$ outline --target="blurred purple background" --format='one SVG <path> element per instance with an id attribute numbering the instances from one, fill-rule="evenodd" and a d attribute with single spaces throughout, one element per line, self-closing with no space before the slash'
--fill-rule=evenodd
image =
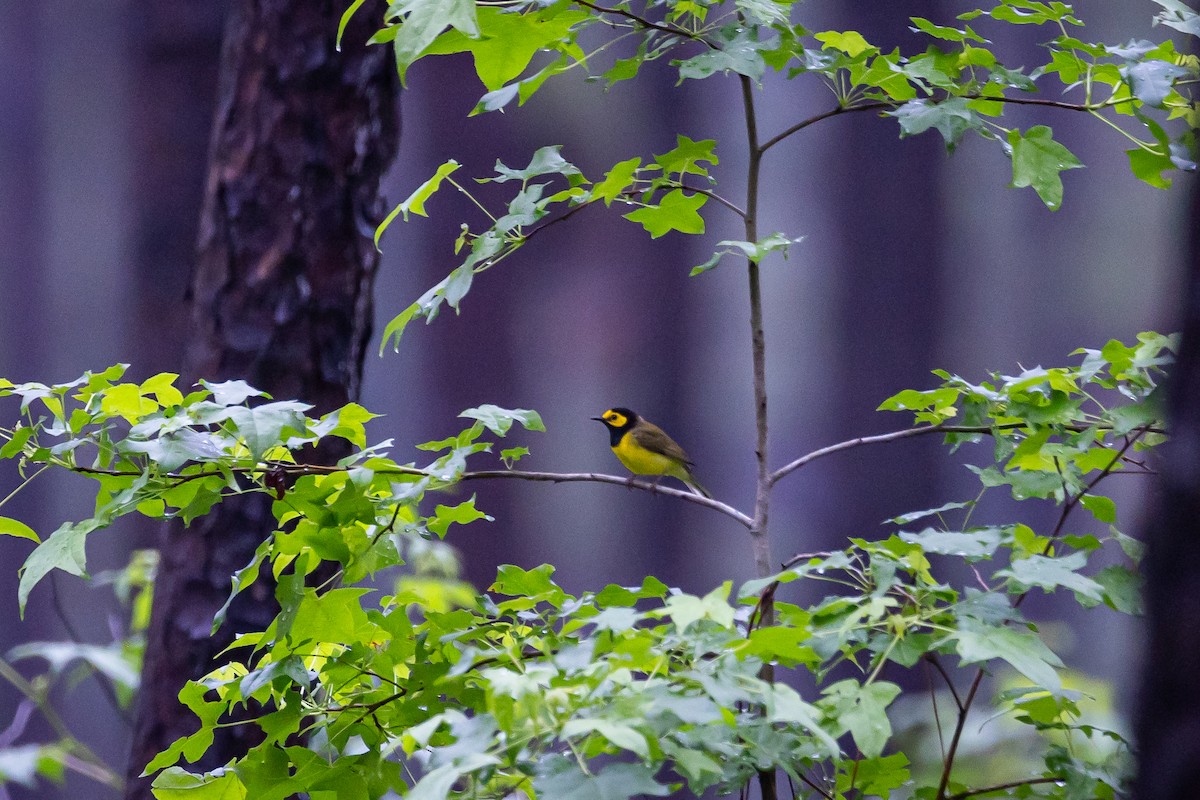
<path id="1" fill-rule="evenodd" d="M 907 426 L 908 418 L 873 411 L 880 401 L 902 388 L 928 388 L 938 367 L 979 380 L 987 370 L 1064 364 L 1070 351 L 1150 329 L 1170 330 L 1186 220 L 1186 192 L 1154 190 L 1129 175 L 1121 136 L 1085 115 L 1015 110 L 999 121 L 1006 126 L 1046 124 L 1088 167 L 1066 173 L 1063 210 L 1051 214 L 1030 189 L 1009 189 L 1010 165 L 995 144 L 968 137 L 951 157 L 936 132 L 900 142 L 895 121 L 861 114 L 825 121 L 781 144 L 766 156 L 762 231 L 807 236 L 786 262 L 768 263 L 764 272 L 773 465 L 838 440 Z M 111 0 L 87 8 L 47 1 L 0 4 L 0 373 L 14 380 L 64 381 L 117 362 L 130 362 L 134 378 L 179 369 L 186 316 L 183 312 L 202 180 L 220 26 L 220 3 Z M 559 225 L 477 280 L 461 311 L 409 329 L 398 352 L 367 360 L 363 404 L 379 414 L 373 438 L 395 437 L 394 457 L 421 460 L 412 445 L 459 431 L 459 411 L 483 403 L 538 409 L 549 430 L 512 438 L 534 451 L 521 465 L 542 470 L 620 472 L 601 427 L 588 419 L 613 404 L 633 407 L 671 432 L 698 462 L 698 476 L 718 497 L 747 509 L 753 500 L 753 434 L 745 273 L 732 259 L 696 279 L 687 276 L 720 239 L 743 237 L 735 217 L 710 203 L 706 236 L 650 239 L 639 227 L 597 208 Z M 536 147 L 554 143 L 593 180 L 620 159 L 670 150 L 677 134 L 717 140 L 723 194 L 742 193 L 744 130 L 736 81 L 719 78 L 674 87 L 675 74 L 661 61 L 609 91 L 575 73 L 551 82 L 524 108 L 466 119 L 482 90 L 463 57 L 438 57 L 413 67 L 403 96 L 401 153 L 386 190 L 389 203 L 399 202 L 449 157 L 462 161 L 461 178 L 487 176 L 496 158 L 523 167 Z M 568 591 L 638 582 L 648 573 L 694 593 L 753 576 L 743 529 L 690 504 L 604 485 L 501 483 L 469 486 L 495 520 L 453 532 L 469 578 L 485 588 L 499 563 L 553 563 Z M 847 536 L 878 537 L 883 518 L 976 495 L 977 480 L 931 438 L 854 451 L 814 463 L 778 486 L 771 515 L 776 557 L 842 544 Z M 428 204 L 433 218 L 395 224 L 383 238 L 384 258 L 377 285 L 377 330 L 454 266 L 451 245 L 463 220 L 479 225 L 479 213 L 446 188 Z M 967 6 L 946 2 L 855 4 L 810 0 L 795 13 L 810 29 L 855 29 L 887 49 L 922 50 L 927 42 L 906 29 L 908 14 L 945 23 Z M 30 543 L 0 538 L 0 651 L 24 641 L 65 637 L 48 582 L 35 591 L 26 621 L 16 622 L 16 571 Z M 86 481 L 48 475 L 3 509 L 43 533 L 89 512 L 93 495 Z M 1100 612 L 1055 642 L 1062 651 L 1091 646 L 1090 672 L 1124 682 L 1135 635 L 1124 618 Z M 817 81 L 768 78 L 759 99 L 759 127 L 766 137 L 834 103 Z M 115 764 L 122 763 L 125 729 L 87 682 L 65 695 L 75 728 Z M 1149 37 L 1154 3 L 1076 2 L 1093 41 Z M 106 643 L 112 612 L 75 578 L 58 576 L 57 590 L 76 627 Z M 130 549 L 152 543 L 155 528 L 124 523 L 92 536 L 88 553 L 95 570 L 121 565 Z M 994 48 L 1008 64 L 1033 66 L 1048 32 L 1026 27 Z M 1134 478 L 1112 481 L 1125 529 L 1136 529 L 1144 484 Z M 1014 510 L 996 496 L 972 521 L 1011 520 Z M 17 697 L 0 686 L 0 729 L 11 718 Z M 11 462 L 0 465 L 0 497 L 18 483 Z M 1034 526 L 1053 519 L 1048 509 L 1018 508 Z M 980 24 L 983 35 L 1004 35 L 1006 26 Z"/>

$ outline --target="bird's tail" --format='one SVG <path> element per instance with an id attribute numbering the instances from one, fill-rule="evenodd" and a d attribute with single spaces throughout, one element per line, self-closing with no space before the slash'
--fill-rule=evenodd
<path id="1" fill-rule="evenodd" d="M 695 480 L 689 471 L 688 477 L 682 480 L 688 488 L 695 493 L 708 499 L 713 499 L 712 494 Z"/>

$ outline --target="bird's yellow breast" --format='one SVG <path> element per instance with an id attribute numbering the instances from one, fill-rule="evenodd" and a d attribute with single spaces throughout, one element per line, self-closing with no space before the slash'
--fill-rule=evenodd
<path id="1" fill-rule="evenodd" d="M 683 470 L 680 462 L 667 456 L 652 451 L 643 447 L 636 442 L 630 432 L 626 432 L 621 438 L 616 446 L 612 447 L 613 452 L 624 466 L 636 475 L 677 475 Z"/>

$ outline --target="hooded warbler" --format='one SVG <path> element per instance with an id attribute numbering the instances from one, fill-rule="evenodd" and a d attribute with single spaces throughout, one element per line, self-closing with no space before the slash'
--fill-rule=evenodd
<path id="1" fill-rule="evenodd" d="M 712 495 L 695 481 L 692 471 L 693 463 L 685 451 L 658 426 L 642 418 L 628 408 L 617 407 L 606 410 L 601 416 L 592 418 L 606 426 L 610 435 L 610 446 L 621 463 L 635 475 L 660 476 L 670 476 L 679 479 L 694 492 L 710 499 Z"/>

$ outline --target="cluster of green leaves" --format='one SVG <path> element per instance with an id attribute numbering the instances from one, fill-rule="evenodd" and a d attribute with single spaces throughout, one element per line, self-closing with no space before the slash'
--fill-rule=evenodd
<path id="1" fill-rule="evenodd" d="M 1191 90 L 1200 74 L 1200 59 L 1176 48 L 1172 39 L 1108 44 L 1080 39 L 1082 23 L 1068 3 L 999 0 L 991 7 L 958 14 L 959 28 L 914 16 L 910 30 L 927 41 L 922 51 L 902 52 L 899 46 L 870 43 L 858 31 L 813 31 L 791 20 L 791 3 L 774 0 L 622 2 L 606 5 L 586 1 L 475 3 L 471 0 L 393 0 L 374 43 L 391 43 L 402 78 L 416 61 L 431 55 L 471 52 L 477 75 L 487 90 L 472 113 L 498 110 L 516 100 L 524 104 L 551 76 L 578 69 L 609 85 L 635 77 L 646 62 L 669 57 L 681 81 L 730 74 L 759 84 L 769 68 L 789 78 L 812 78 L 830 87 L 835 104 L 750 147 L 750 159 L 758 160 L 774 145 L 814 123 L 836 115 L 862 111 L 895 117 L 902 137 L 937 129 L 951 151 L 969 131 L 995 143 L 1012 164 L 1012 186 L 1032 187 L 1050 210 L 1062 206 L 1062 172 L 1084 165 L 1045 125 L 1005 126 L 1000 120 L 1011 105 L 1038 106 L 1084 112 L 1104 123 L 1130 144 L 1127 154 L 1133 175 L 1154 187 L 1169 188 L 1173 170 L 1194 170 L 1200 107 Z M 748 221 L 754 215 L 718 194 L 714 142 L 680 137 L 678 147 L 647 162 L 637 155 L 614 164 L 598 182 L 590 182 L 553 147 L 541 148 L 523 171 L 498 165 L 494 182 L 520 181 L 520 189 L 495 212 L 471 196 L 488 221 L 485 229 L 472 231 L 465 222 L 455 253 L 469 245 L 465 259 L 445 279 L 391 321 L 383 339 L 397 345 L 404 328 L 416 315 L 431 320 L 444 300 L 455 310 L 476 275 L 509 255 L 541 227 L 599 202 L 637 205 L 623 216 L 642 225 L 654 238 L 671 231 L 702 235 L 706 223 L 700 212 L 711 199 Z M 1004 31 L 1014 25 L 1046 27 L 1051 37 L 1044 45 L 1045 63 L 1031 68 L 1009 67 L 982 32 Z M 776 232 L 760 240 L 719 242 L 712 258 L 692 271 L 693 276 L 713 267 L 725 253 L 740 252 L 756 263 L 771 252 L 785 252 L 796 237 Z M 393 211 L 376 232 L 376 242 L 397 214 L 424 214 L 424 204 L 443 181 L 458 168 L 451 160 Z M 1183 34 L 1197 35 L 1197 14 L 1178 0 L 1154 0 L 1161 9 L 1154 21 Z M 552 192 L 530 179 L 559 176 L 567 185 Z M 359 0 L 347 10 L 343 24 L 362 5 Z"/>
<path id="2" fill-rule="evenodd" d="M 322 557 L 345 563 L 344 577 L 354 583 L 384 565 L 401 563 L 396 541 L 384 534 L 401 534 L 404 541 L 423 541 L 429 531 L 443 537 L 449 525 L 483 518 L 472 498 L 454 506 L 438 505 L 429 516 L 416 511 L 425 491 L 455 484 L 465 471 L 467 456 L 492 450 L 492 442 L 480 440 L 487 431 L 503 437 L 516 422 L 531 430 L 544 430 L 537 412 L 486 405 L 462 412 L 474 424 L 451 438 L 419 445 L 418 449 L 440 454 L 422 469 L 387 458 L 391 440 L 367 446 L 363 424 L 376 416 L 354 402 L 318 418 L 305 415 L 311 406 L 295 401 L 275 401 L 242 381 L 205 382 L 185 396 L 175 385 L 176 374 L 162 373 L 141 382 L 120 382 L 128 365 L 117 365 L 64 384 L 20 383 L 0 379 L 0 397 L 19 396 L 21 418 L 12 428 L 0 428 L 0 459 L 16 459 L 26 483 L 44 470 L 58 467 L 88 477 L 98 483 L 94 513 L 86 520 L 65 523 L 44 539 L 20 521 L 0 516 L 0 532 L 30 539 L 38 544 L 22 566 L 19 596 L 22 611 L 33 588 L 54 568 L 82 577 L 86 570 L 86 537 L 133 511 L 151 518 L 177 517 L 187 524 L 226 497 L 253 491 L 276 494 L 275 511 L 280 527 L 271 549 L 260 550 L 253 568 L 265 558 L 305 576 Z M 356 450 L 335 465 L 299 463 L 296 456 L 327 437 L 348 441 Z M 523 447 L 502 452 L 509 463 L 521 457 Z M 336 543 L 327 534 L 338 531 Z"/>
<path id="3" fill-rule="evenodd" d="M 448 506 L 425 498 L 453 491 L 466 474 L 467 459 L 492 447 L 483 434 L 542 428 L 535 412 L 486 406 L 465 412 L 472 426 L 444 440 L 418 445 L 437 457 L 423 468 L 390 460 L 384 443 L 368 447 L 364 425 L 373 415 L 356 405 L 313 419 L 300 404 L 275 402 L 243 383 L 205 384 L 185 396 L 167 374 L 133 384 L 118 366 L 62 385 L 0 383 L 0 392 L 21 398 L 21 423 L 1 430 L 4 457 L 18 459 L 24 472 L 59 466 L 99 483 L 94 517 L 59 528 L 36 547 L 24 566 L 22 596 L 52 567 L 82 575 L 84 538 L 127 513 L 194 518 L 233 493 L 272 492 L 277 529 L 233 580 L 234 595 L 269 571 L 281 612 L 266 630 L 241 633 L 231 649 L 236 658 L 180 693 L 199 726 L 149 764 L 159 798 L 287 797 L 298 792 L 338 798 L 515 798 L 664 796 L 680 789 L 734 791 L 773 768 L 829 798 L 910 796 L 941 799 L 982 790 L 954 778 L 953 755 L 929 777 L 897 745 L 887 711 L 902 691 L 895 679 L 905 669 L 936 665 L 966 719 L 982 673 L 1009 670 L 1015 677 L 996 699 L 995 710 L 1028 727 L 1041 762 L 1012 764 L 1023 797 L 1114 797 L 1127 777 L 1128 748 L 1120 733 L 1087 718 L 1067 667 L 1019 608 L 1029 590 L 1068 593 L 1083 605 L 1136 612 L 1135 542 L 1114 528 L 1099 536 L 1068 517 L 1080 505 L 1105 525 L 1115 523 L 1115 504 L 1094 491 L 1103 477 L 1144 467 L 1133 454 L 1161 439 L 1155 416 L 1155 386 L 1174 341 L 1146 333 L 1136 343 L 1083 351 L 1080 366 L 1031 370 L 975 385 L 949 373 L 935 390 L 899 392 L 882 407 L 915 412 L 917 424 L 945 432 L 953 446 L 990 436 L 995 465 L 977 469 L 985 489 L 1006 484 L 1017 497 L 1047 498 L 1062 508 L 1058 526 L 1040 532 L 1024 521 L 968 525 L 978 499 L 900 517 L 880 541 L 855 537 L 844 550 L 796 557 L 777 575 L 744 584 L 732 601 L 729 582 L 701 597 L 655 581 L 572 596 L 552 581 L 552 567 L 503 567 L 486 595 L 459 581 L 441 540 L 449 527 L 485 517 L 472 500 Z M 225 769 L 198 775 L 179 763 L 196 761 L 235 708 L 251 708 L 264 741 Z M 349 440 L 356 450 L 335 466 L 305 463 L 305 449 L 326 436 Z M 980 671 L 968 695 L 957 692 L 943 658 Z M 783 599 L 794 586 L 834 589 L 811 604 Z M 771 679 L 765 667 L 807 675 L 807 691 Z M 1092 557 L 1114 546 L 1131 558 L 1096 569 Z M 311 577 L 324 562 L 336 565 L 338 579 L 312 586 Z M 39 539 L 18 521 L 5 518 L 3 532 Z M 964 512 L 961 525 L 945 524 L 950 512 Z"/>

